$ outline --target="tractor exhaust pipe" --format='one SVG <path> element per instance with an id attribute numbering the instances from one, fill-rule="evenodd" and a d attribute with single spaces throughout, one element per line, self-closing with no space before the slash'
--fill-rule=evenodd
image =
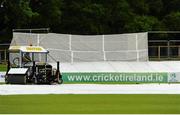
<path id="1" fill-rule="evenodd" d="M 59 61 L 57 61 L 57 70 L 59 73 Z"/>
<path id="2" fill-rule="evenodd" d="M 57 69 L 56 74 L 57 78 L 57 82 L 60 83 L 62 82 L 62 77 L 60 73 L 60 68 L 59 67 L 60 65 L 58 60 L 57 63 Z"/>

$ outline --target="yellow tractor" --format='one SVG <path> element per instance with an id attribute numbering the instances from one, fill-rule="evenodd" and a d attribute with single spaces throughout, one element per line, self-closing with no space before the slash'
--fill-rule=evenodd
<path id="1" fill-rule="evenodd" d="M 59 63 L 57 60 L 57 67 L 55 70 L 51 65 L 47 63 L 47 56 L 49 52 L 49 51 L 40 46 L 10 46 L 9 51 L 9 55 L 8 68 L 6 73 L 5 80 L 7 84 L 61 84 L 63 81 L 59 68 Z"/>

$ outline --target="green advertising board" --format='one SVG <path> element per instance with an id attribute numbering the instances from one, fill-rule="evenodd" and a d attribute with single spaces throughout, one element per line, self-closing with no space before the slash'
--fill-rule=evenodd
<path id="1" fill-rule="evenodd" d="M 135 73 L 122 73 L 104 72 L 98 72 L 94 73 L 88 72 L 73 73 L 69 72 L 71 73 L 62 73 L 63 78 L 64 82 L 69 83 L 77 83 L 75 82 L 82 83 L 80 82 L 85 83 L 95 83 L 93 82 L 106 83 L 110 82 L 117 83 L 168 83 L 168 73 Z"/>

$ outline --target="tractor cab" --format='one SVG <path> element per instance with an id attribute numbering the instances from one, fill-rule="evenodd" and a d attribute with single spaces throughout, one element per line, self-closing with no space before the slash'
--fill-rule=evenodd
<path id="1" fill-rule="evenodd" d="M 10 46 L 9 51 L 9 58 L 8 67 L 6 75 L 6 83 L 19 84 L 33 83 L 36 84 L 47 84 L 62 83 L 62 78 L 59 69 L 59 62 L 57 62 L 57 69 L 53 69 L 51 65 L 47 63 L 47 55 L 49 52 L 49 51 L 40 46 Z"/>
<path id="2" fill-rule="evenodd" d="M 9 55 L 10 67 L 15 67 L 22 68 L 32 66 L 34 60 L 37 63 L 47 63 L 47 55 L 49 52 L 49 51 L 40 46 L 10 46 L 9 51 Z"/>
<path id="3" fill-rule="evenodd" d="M 9 51 L 9 55 L 10 67 L 15 67 L 13 68 L 17 67 L 20 68 L 32 66 L 34 60 L 37 63 L 47 63 L 47 55 L 49 52 L 42 47 L 40 46 L 10 46 Z"/>

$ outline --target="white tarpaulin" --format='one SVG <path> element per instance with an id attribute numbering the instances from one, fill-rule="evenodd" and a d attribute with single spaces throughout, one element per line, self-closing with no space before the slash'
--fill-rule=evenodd
<path id="1" fill-rule="evenodd" d="M 29 94 L 180 94 L 180 84 L 145 84 L 127 85 L 109 85 L 91 84 L 63 84 L 61 85 L 0 85 L 0 95 L 10 95 Z"/>
<path id="2" fill-rule="evenodd" d="M 108 61 L 106 62 L 88 62 L 70 63 L 61 63 L 60 61 L 60 68 L 61 72 L 169 72 L 167 73 L 173 72 L 177 73 L 180 72 L 180 61 L 156 61 L 138 62 L 122 62 L 118 61 L 114 62 L 112 61 Z M 54 63 L 51 64 L 55 67 L 56 67 L 56 64 Z"/>
<path id="3" fill-rule="evenodd" d="M 0 72 L 0 82 L 5 82 L 5 76 L 6 72 Z"/>

